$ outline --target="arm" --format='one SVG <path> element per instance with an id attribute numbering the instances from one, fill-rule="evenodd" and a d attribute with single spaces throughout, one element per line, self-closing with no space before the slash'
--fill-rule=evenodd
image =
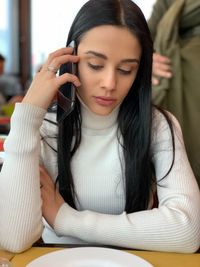
<path id="1" fill-rule="evenodd" d="M 94 212 L 88 210 L 82 211 L 73 210 L 66 202 L 61 206 L 54 221 L 52 220 L 56 234 L 76 237 L 90 243 L 95 243 L 127 247 L 137 249 L 164 251 L 183 252 L 188 253 L 196 251 L 200 244 L 200 196 L 198 187 L 188 162 L 183 143 L 180 129 L 176 121 L 175 124 L 176 132 L 175 136 L 176 150 L 175 162 L 173 168 L 167 177 L 162 180 L 160 180 L 166 173 L 171 163 L 172 157 L 171 144 L 171 140 L 169 128 L 163 117 L 158 130 L 154 135 L 152 146 L 153 154 L 153 161 L 155 166 L 158 183 L 157 189 L 159 204 L 158 208 L 128 214 L 125 212 L 119 215 L 111 215 Z"/>
<path id="2" fill-rule="evenodd" d="M 11 130 L 5 142 L 4 148 L 6 153 L 6 157 L 0 175 L 0 209 L 1 213 L 0 220 L 0 242 L 1 246 L 8 250 L 18 252 L 31 246 L 40 236 L 43 228 L 42 225 L 41 200 L 39 182 L 39 168 L 38 170 L 39 160 L 40 142 L 39 129 L 46 110 L 29 105 L 16 104 L 16 108 L 11 119 Z"/>
<path id="3" fill-rule="evenodd" d="M 16 109 L 11 120 L 11 130 L 5 144 L 6 157 L 2 169 L 0 176 L 0 246 L 10 251 L 17 252 L 23 251 L 32 245 L 40 236 L 43 228 L 42 223 L 41 197 L 39 177 L 39 166 L 40 140 L 39 129 L 47 109 L 57 92 L 59 87 L 66 82 L 72 82 L 79 86 L 80 82 L 76 76 L 66 73 L 60 76 L 56 76 L 55 73 L 48 71 L 47 68 L 51 64 L 57 68 L 62 64 L 69 61 L 78 62 L 78 56 L 69 55 L 73 52 L 71 48 L 62 48 L 51 54 L 39 73 L 37 73 L 27 93 L 23 99 L 22 104 L 16 104 Z"/>

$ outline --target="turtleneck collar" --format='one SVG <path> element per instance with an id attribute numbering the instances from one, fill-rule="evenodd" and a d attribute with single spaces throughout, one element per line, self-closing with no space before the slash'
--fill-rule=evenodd
<path id="1" fill-rule="evenodd" d="M 83 130 L 92 131 L 94 134 L 96 131 L 96 134 L 102 134 L 110 128 L 112 128 L 116 123 L 119 110 L 119 106 L 118 106 L 108 115 L 103 116 L 93 113 L 83 101 L 80 97 L 81 96 L 77 95 L 81 105 L 82 124 L 82 128 Z"/>

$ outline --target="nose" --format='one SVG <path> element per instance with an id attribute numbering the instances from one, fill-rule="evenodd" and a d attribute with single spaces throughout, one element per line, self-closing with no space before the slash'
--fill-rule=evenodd
<path id="1" fill-rule="evenodd" d="M 101 87 L 108 91 L 112 91 L 116 89 L 117 81 L 117 79 L 116 74 L 114 70 L 109 70 L 105 72 L 104 71 L 103 77 L 101 81 Z"/>

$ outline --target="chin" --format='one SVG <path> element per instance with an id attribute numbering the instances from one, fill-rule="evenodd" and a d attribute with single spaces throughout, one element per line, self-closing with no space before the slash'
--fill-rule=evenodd
<path id="1" fill-rule="evenodd" d="M 110 114 L 115 109 L 113 108 L 108 108 L 96 107 L 94 108 L 90 108 L 91 112 L 92 112 L 97 115 L 102 116 L 106 116 Z"/>

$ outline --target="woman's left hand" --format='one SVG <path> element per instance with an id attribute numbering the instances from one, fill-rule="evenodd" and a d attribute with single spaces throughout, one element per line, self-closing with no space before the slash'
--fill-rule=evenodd
<path id="1" fill-rule="evenodd" d="M 64 202 L 64 201 L 57 188 L 55 188 L 55 185 L 47 171 L 43 166 L 40 166 L 40 180 L 41 188 L 42 208 L 42 212 L 43 216 L 50 226 L 52 227 L 54 226 L 54 222 L 59 209 Z"/>

